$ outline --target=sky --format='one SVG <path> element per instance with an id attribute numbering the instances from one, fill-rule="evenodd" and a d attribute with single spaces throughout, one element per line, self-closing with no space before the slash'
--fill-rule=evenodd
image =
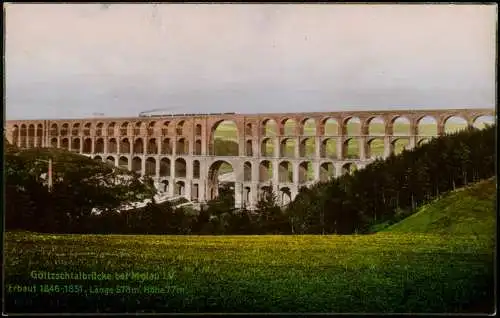
<path id="1" fill-rule="evenodd" d="M 223 112 L 252 113 L 411 109 L 475 108 L 495 108 L 496 5 L 437 5 L 243 4 L 87 4 L 4 4 L 5 26 L 5 90 L 7 119 L 69 118 L 93 117 L 98 112 L 107 117 L 137 116 L 139 112 L 161 108 L 174 113 Z"/>

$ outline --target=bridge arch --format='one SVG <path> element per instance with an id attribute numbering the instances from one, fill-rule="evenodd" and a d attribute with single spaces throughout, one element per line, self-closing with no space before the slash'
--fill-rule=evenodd
<path id="1" fill-rule="evenodd" d="M 209 166 L 207 179 L 208 195 L 209 200 L 215 200 L 219 195 L 219 191 L 220 187 L 224 184 L 228 184 L 234 192 L 234 181 L 235 183 L 234 174 L 234 169 L 232 165 L 228 161 L 222 160 L 217 160 Z M 222 180 L 221 181 L 221 177 L 230 175 L 228 179 Z"/>
<path id="2" fill-rule="evenodd" d="M 217 156 L 239 156 L 239 141 L 240 133 L 237 125 L 235 121 L 229 120 L 219 120 L 212 126 L 210 132 L 211 139 L 210 140 L 211 149 L 210 154 Z"/>

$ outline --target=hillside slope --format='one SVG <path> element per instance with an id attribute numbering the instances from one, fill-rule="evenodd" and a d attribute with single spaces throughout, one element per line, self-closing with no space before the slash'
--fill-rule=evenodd
<path id="1" fill-rule="evenodd" d="M 380 232 L 393 232 L 397 233 L 406 232 L 413 232 L 434 234 L 463 235 L 494 235 L 496 225 L 495 221 L 496 215 L 496 179 L 492 178 L 452 192 L 439 199 L 424 206 L 416 213 L 395 224 L 384 229 Z"/>

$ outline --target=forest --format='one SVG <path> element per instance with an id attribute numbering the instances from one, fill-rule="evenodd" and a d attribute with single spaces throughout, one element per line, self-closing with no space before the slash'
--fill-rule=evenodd
<path id="1" fill-rule="evenodd" d="M 178 208 L 169 203 L 157 204 L 153 201 L 144 208 L 115 212 L 123 203 L 153 197 L 155 191 L 152 180 L 104 163 L 59 149 L 41 148 L 21 150 L 4 140 L 5 157 L 6 229 L 54 233 L 87 233 L 227 235 L 232 234 L 338 234 L 371 233 L 397 222 L 415 212 L 417 208 L 453 190 L 495 176 L 495 125 L 482 129 L 471 128 L 436 138 L 427 143 L 383 160 L 379 159 L 362 169 L 329 181 L 301 188 L 296 198 L 285 209 L 278 207 L 276 194 L 268 191 L 260 199 L 257 210 L 234 209 L 233 192 L 228 188 L 221 189 L 218 198 L 209 202 L 199 211 L 184 207 Z M 49 191 L 45 179 L 40 177 L 46 167 L 44 163 L 49 157 L 54 158 L 54 185 Z M 99 215 L 90 213 L 95 206 L 104 211 Z"/>

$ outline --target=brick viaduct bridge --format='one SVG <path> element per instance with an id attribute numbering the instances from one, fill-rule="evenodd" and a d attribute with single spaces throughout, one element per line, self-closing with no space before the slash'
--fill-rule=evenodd
<path id="1" fill-rule="evenodd" d="M 301 187 L 351 171 L 351 167 L 362 168 L 375 159 L 371 152 L 371 144 L 378 139 L 383 148 L 383 153 L 376 156 L 388 157 L 393 151 L 396 140 L 405 140 L 408 150 L 431 138 L 444 134 L 446 121 L 452 117 L 460 117 L 471 127 L 480 116 L 495 116 L 495 109 L 446 109 L 438 110 L 347 111 L 341 112 L 289 113 L 239 114 L 185 114 L 122 118 L 101 118 L 30 120 L 11 120 L 6 122 L 7 139 L 21 148 L 44 147 L 54 147 L 61 148 L 153 177 L 158 188 L 172 196 L 180 195 L 196 202 L 203 202 L 217 196 L 217 172 L 222 162 L 230 164 L 233 170 L 236 206 L 254 207 L 262 190 L 270 185 L 279 195 L 279 200 L 284 204 L 294 199 Z M 237 129 L 238 153 L 231 156 L 216 154 L 214 148 L 214 137 L 217 127 L 224 121 L 232 121 Z M 419 129 L 421 119 L 430 117 L 434 119 L 436 133 L 429 135 Z M 408 128 L 403 132 L 394 130 L 395 122 L 405 120 Z M 359 155 L 353 157 L 347 154 L 349 145 L 358 148 Z M 378 133 L 370 129 L 372 122 L 379 122 L 382 128 Z M 358 128 L 354 132 L 347 129 L 349 122 L 356 122 Z M 308 132 L 305 125 L 311 125 L 315 128 Z"/>

